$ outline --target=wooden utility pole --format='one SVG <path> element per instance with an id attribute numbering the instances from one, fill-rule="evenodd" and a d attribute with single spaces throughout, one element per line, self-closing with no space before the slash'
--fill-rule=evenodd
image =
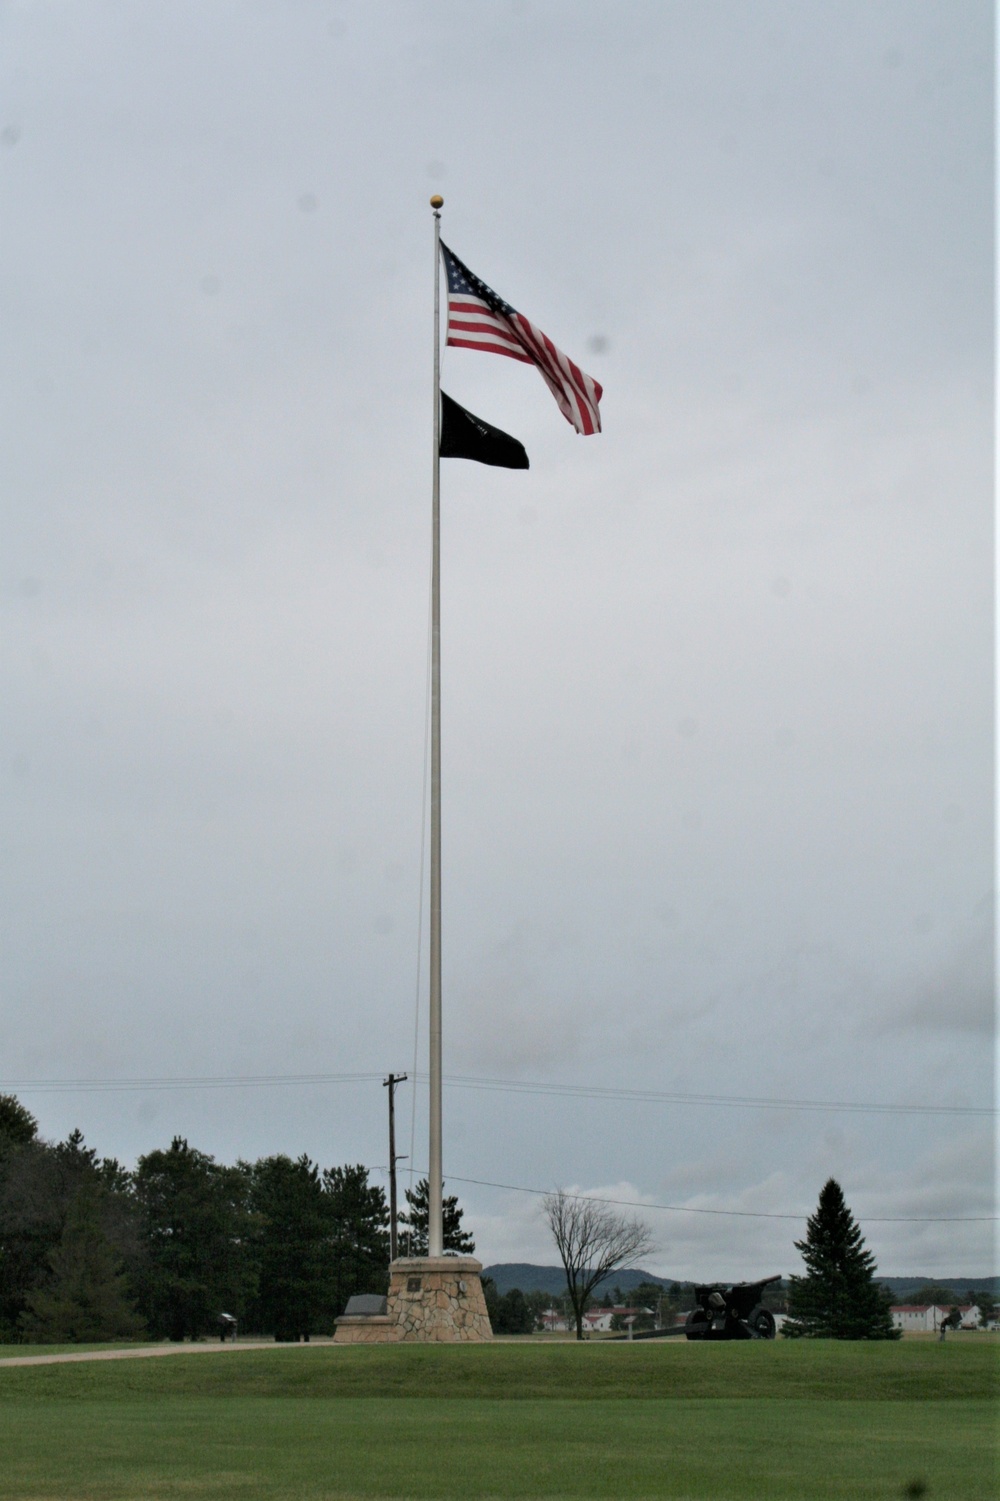
<path id="1" fill-rule="evenodd" d="M 396 1085 L 407 1080 L 407 1074 L 397 1075 L 391 1073 L 382 1085 L 389 1089 L 389 1163 L 390 1185 L 390 1261 L 395 1261 L 397 1257 L 397 1197 L 396 1166 L 397 1160 L 405 1160 L 405 1156 L 397 1157 L 395 1150 L 394 1093 Z"/>

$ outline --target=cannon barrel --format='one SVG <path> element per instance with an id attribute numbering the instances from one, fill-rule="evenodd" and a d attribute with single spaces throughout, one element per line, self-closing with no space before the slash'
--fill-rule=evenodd
<path id="1" fill-rule="evenodd" d="M 782 1280 L 781 1274 L 776 1274 L 770 1277 L 753 1282 L 742 1282 L 728 1285 L 718 1282 L 711 1284 L 699 1285 L 695 1286 L 695 1294 L 700 1303 L 702 1296 L 718 1290 L 728 1299 L 732 1294 L 749 1293 L 754 1292 L 758 1294 L 766 1287 Z"/>
<path id="2" fill-rule="evenodd" d="M 764 1288 L 781 1280 L 780 1275 L 749 1283 L 738 1283 L 723 1292 L 728 1307 L 740 1318 L 746 1319 L 759 1302 Z"/>

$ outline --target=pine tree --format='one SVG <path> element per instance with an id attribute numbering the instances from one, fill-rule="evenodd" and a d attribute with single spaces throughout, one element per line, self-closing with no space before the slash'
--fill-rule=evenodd
<path id="1" fill-rule="evenodd" d="M 49 1258 L 52 1277 L 47 1285 L 27 1294 L 27 1308 L 20 1318 L 21 1331 L 29 1338 L 43 1342 L 97 1342 L 136 1337 L 142 1330 L 143 1322 L 136 1313 L 127 1291 L 127 1279 L 100 1223 L 98 1193 L 93 1187 L 85 1186 L 78 1191 L 69 1208 L 60 1242 Z"/>
<path id="2" fill-rule="evenodd" d="M 37 1121 L 14 1095 L 0 1094 L 0 1147 L 25 1145 L 37 1138 Z"/>
<path id="3" fill-rule="evenodd" d="M 405 1228 L 401 1237 L 404 1256 L 423 1257 L 428 1256 L 429 1188 L 428 1179 L 420 1179 L 414 1190 L 406 1190 L 405 1196 L 410 1208 L 410 1213 L 400 1215 L 400 1222 Z M 457 1196 L 447 1196 L 442 1199 L 443 1246 L 445 1253 L 472 1254 L 476 1248 L 472 1235 L 461 1227 L 463 1211 L 458 1205 Z"/>
<path id="4" fill-rule="evenodd" d="M 134 1178 L 134 1194 L 145 1251 L 145 1270 L 137 1286 L 140 1308 L 149 1321 L 151 1334 L 178 1341 L 217 1331 L 219 1311 L 232 1311 L 242 1321 L 247 1291 L 250 1250 L 247 1174 L 244 1169 L 225 1167 L 176 1136 L 168 1151 L 158 1150 L 139 1158 Z"/>
<path id="5" fill-rule="evenodd" d="M 784 1337 L 808 1337 L 879 1340 L 900 1338 L 900 1331 L 892 1325 L 889 1297 L 875 1281 L 876 1262 L 873 1254 L 865 1249 L 865 1241 L 846 1203 L 840 1185 L 831 1178 L 822 1189 L 816 1213 L 808 1219 L 806 1240 L 794 1243 L 805 1261 L 807 1276 L 790 1278 L 788 1298 L 789 1316 L 781 1329 Z"/>
<path id="6" fill-rule="evenodd" d="M 330 1217 L 319 1169 L 305 1154 L 295 1161 L 282 1154 L 260 1160 L 248 1168 L 256 1291 L 247 1316 L 250 1327 L 274 1334 L 277 1339 L 296 1339 L 331 1325 L 334 1314 L 326 1305 L 331 1270 Z"/>
<path id="7" fill-rule="evenodd" d="M 349 1298 L 355 1294 L 385 1294 L 389 1276 L 389 1211 L 383 1188 L 368 1183 L 368 1169 L 361 1165 L 346 1165 L 324 1171 L 323 1182 L 330 1228 L 331 1273 L 328 1288 L 333 1317 L 342 1313 Z"/>

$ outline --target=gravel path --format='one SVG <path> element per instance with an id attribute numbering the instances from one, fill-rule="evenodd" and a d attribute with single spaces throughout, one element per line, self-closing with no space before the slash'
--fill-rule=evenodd
<path id="1" fill-rule="evenodd" d="M 0 1358 L 0 1367 L 28 1366 L 99 1360 L 146 1358 L 185 1354 L 231 1353 L 235 1351 L 249 1350 L 328 1347 L 335 1342 L 327 1337 L 296 1346 L 266 1340 L 254 1341 L 241 1341 L 237 1344 L 218 1342 L 161 1344 L 122 1349 L 44 1354 Z"/>

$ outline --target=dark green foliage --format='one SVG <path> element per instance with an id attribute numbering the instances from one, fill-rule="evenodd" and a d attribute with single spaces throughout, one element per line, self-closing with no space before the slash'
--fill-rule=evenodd
<path id="1" fill-rule="evenodd" d="M 526 1334 L 534 1331 L 536 1323 L 535 1315 L 521 1289 L 514 1288 L 497 1298 L 495 1312 L 490 1310 L 491 1325 L 495 1334 Z"/>
<path id="2" fill-rule="evenodd" d="M 96 1201 L 101 1231 L 116 1254 L 132 1267 L 137 1251 L 130 1199 L 76 1130 L 64 1143 L 53 1146 L 24 1131 L 20 1140 L 6 1139 L 0 1154 L 0 1338 L 14 1343 L 24 1337 L 21 1318 L 28 1310 L 28 1296 L 49 1284 L 52 1276 L 51 1258 L 61 1243 L 70 1209 L 81 1190 L 103 1188 Z"/>
<path id="3" fill-rule="evenodd" d="M 938 1284 L 925 1284 L 906 1298 L 906 1302 L 916 1305 L 928 1305 L 949 1306 L 956 1302 L 956 1294 L 951 1288 Z"/>
<path id="4" fill-rule="evenodd" d="M 168 1150 L 148 1153 L 131 1173 L 113 1159 L 100 1160 L 78 1131 L 56 1146 L 39 1139 L 34 1119 L 12 1097 L 0 1097 L 0 1342 L 97 1340 L 128 1335 L 144 1320 L 152 1337 L 180 1340 L 218 1334 L 220 1312 L 235 1313 L 242 1328 L 289 1338 L 329 1331 L 352 1293 L 386 1291 L 389 1252 L 388 1213 L 383 1190 L 369 1184 L 364 1167 L 335 1168 L 323 1174 L 308 1158 L 273 1157 L 228 1168 L 176 1137 Z"/>
<path id="5" fill-rule="evenodd" d="M 542 1316 L 550 1307 L 553 1299 L 545 1291 L 536 1289 L 525 1293 L 526 1300 L 534 1321 L 534 1326 L 537 1330 L 542 1327 Z"/>
<path id="6" fill-rule="evenodd" d="M 389 1255 L 388 1210 L 383 1189 L 370 1184 L 364 1166 L 343 1166 L 323 1172 L 305 1156 L 296 1160 L 279 1155 L 229 1168 L 180 1139 L 141 1158 L 133 1174 L 114 1159 L 99 1159 L 77 1130 L 56 1146 L 38 1138 L 36 1121 L 13 1096 L 0 1096 L 0 1342 L 14 1344 L 29 1338 L 68 1343 L 126 1337 L 145 1323 L 152 1337 L 178 1340 L 218 1335 L 220 1312 L 236 1314 L 241 1329 L 291 1339 L 329 1332 L 353 1293 L 386 1293 Z M 449 1234 L 472 1248 L 460 1229 L 461 1212 L 452 1198 L 445 1212 Z"/>
<path id="7" fill-rule="evenodd" d="M 383 1188 L 368 1184 L 368 1170 L 360 1164 L 327 1170 L 323 1175 L 329 1222 L 331 1270 L 327 1294 L 334 1317 L 342 1314 L 348 1300 L 352 1295 L 367 1293 L 384 1295 L 388 1285 L 389 1251 L 389 1213 Z"/>
<path id="8" fill-rule="evenodd" d="M 400 1214 L 400 1223 L 404 1228 L 401 1234 L 401 1254 L 408 1256 L 428 1256 L 429 1190 L 428 1179 L 420 1179 L 414 1190 L 406 1190 L 405 1196 L 410 1208 L 409 1214 Z M 471 1234 L 461 1228 L 463 1212 L 458 1205 L 457 1196 L 445 1196 L 442 1202 L 443 1245 L 445 1253 L 474 1254 L 475 1243 Z"/>
<path id="9" fill-rule="evenodd" d="M 130 1297 L 122 1264 L 103 1229 L 101 1219 L 102 1198 L 106 1192 L 96 1181 L 82 1183 L 70 1204 L 58 1247 L 48 1256 L 51 1276 L 46 1284 L 28 1293 L 19 1322 L 26 1339 L 43 1343 L 96 1342 L 137 1337 L 143 1326 Z"/>
<path id="10" fill-rule="evenodd" d="M 174 1138 L 169 1151 L 155 1151 L 139 1159 L 135 1175 L 135 1196 L 148 1260 L 138 1302 L 153 1335 L 180 1341 L 216 1331 L 218 1315 L 224 1310 L 241 1316 L 248 1264 L 248 1231 L 247 1180 L 244 1172 L 216 1164 L 213 1158 L 194 1149 L 183 1138 Z"/>
<path id="11" fill-rule="evenodd" d="M 497 1332 L 496 1318 L 499 1301 L 499 1296 L 494 1279 L 487 1275 L 482 1275 L 481 1281 L 487 1312 L 492 1330 Z"/>
<path id="12" fill-rule="evenodd" d="M 488 1276 L 482 1276 L 482 1284 L 491 1326 L 495 1334 L 525 1334 L 535 1332 L 541 1325 L 542 1314 L 551 1306 L 552 1298 L 545 1291 L 534 1290 L 526 1294 L 518 1288 L 512 1288 L 502 1295 L 498 1293 L 494 1279 Z"/>
<path id="13" fill-rule="evenodd" d="M 630 1290 L 625 1300 L 629 1306 L 643 1310 L 637 1316 L 633 1327 L 635 1331 L 662 1327 L 666 1324 L 673 1322 L 674 1307 L 671 1303 L 666 1289 L 661 1285 L 642 1281 Z"/>
<path id="14" fill-rule="evenodd" d="M 876 1264 L 874 1255 L 866 1250 L 861 1232 L 844 1200 L 840 1185 L 831 1178 L 821 1191 L 817 1212 L 808 1219 L 806 1240 L 795 1243 L 807 1267 L 806 1277 L 790 1277 L 788 1296 L 789 1316 L 781 1329 L 785 1338 L 814 1337 L 853 1340 L 891 1340 L 901 1337 L 891 1322 L 890 1299 L 874 1279 Z"/>
<path id="15" fill-rule="evenodd" d="M 256 1294 L 247 1313 L 247 1326 L 262 1332 L 273 1333 L 277 1339 L 296 1339 L 332 1325 L 329 1292 L 332 1268 L 329 1204 L 318 1169 L 304 1154 L 296 1161 L 281 1155 L 260 1160 L 245 1170 L 249 1179 L 249 1202 L 253 1220 L 252 1240 L 256 1275 Z"/>
<path id="16" fill-rule="evenodd" d="M 970 1289 L 967 1301 L 976 1306 L 978 1310 L 980 1327 L 986 1328 L 998 1318 L 998 1306 L 993 1294 L 987 1291 L 978 1292 Z"/>
<path id="17" fill-rule="evenodd" d="M 23 1146 L 37 1137 L 37 1122 L 28 1110 L 12 1095 L 0 1095 L 0 1152 L 6 1146 Z"/>
<path id="18" fill-rule="evenodd" d="M 48 1273 L 48 1258 L 58 1243 L 62 1228 L 63 1202 L 60 1177 L 54 1155 L 42 1142 L 29 1141 L 9 1148 L 0 1155 L 0 1340 L 13 1343 L 21 1338 L 19 1320 L 26 1307 L 27 1294 L 43 1283 Z"/>

